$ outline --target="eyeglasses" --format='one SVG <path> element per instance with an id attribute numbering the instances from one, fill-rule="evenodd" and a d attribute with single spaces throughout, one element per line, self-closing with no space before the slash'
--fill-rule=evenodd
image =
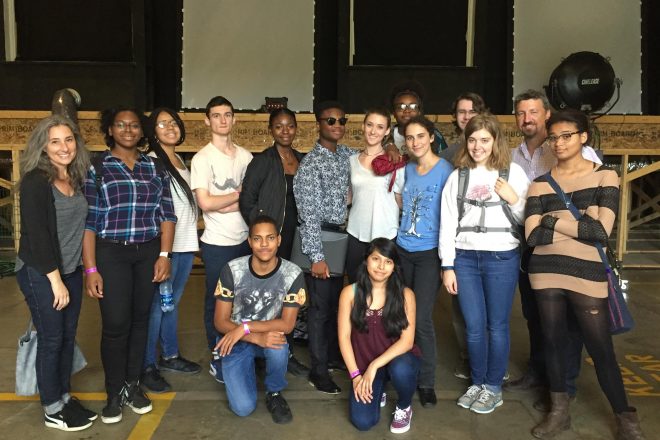
<path id="1" fill-rule="evenodd" d="M 163 129 L 170 128 L 174 128 L 178 127 L 178 126 L 177 122 L 173 119 L 172 120 L 166 121 L 158 121 L 156 125 L 157 125 L 158 128 Z"/>
<path id="2" fill-rule="evenodd" d="M 345 117 L 338 118 L 331 117 L 327 117 L 329 118 L 323 118 L 319 119 L 319 123 L 321 121 L 325 121 L 329 126 L 333 126 L 338 121 L 340 125 L 345 126 L 349 118 Z"/>
<path id="3" fill-rule="evenodd" d="M 112 125 L 118 129 L 123 131 L 124 130 L 129 130 L 136 131 L 141 129 L 141 125 L 137 122 L 129 122 L 121 121 L 117 121 Z"/>
<path id="4" fill-rule="evenodd" d="M 463 116 L 472 115 L 472 116 L 477 114 L 478 112 L 472 109 L 470 110 L 458 110 L 457 113 L 458 115 Z"/>
<path id="5" fill-rule="evenodd" d="M 551 135 L 546 138 L 547 142 L 552 145 L 557 143 L 559 139 L 560 139 L 565 142 L 569 141 L 573 135 L 581 133 L 581 131 L 577 131 L 565 133 L 562 133 L 556 136 L 555 135 Z"/>
<path id="6" fill-rule="evenodd" d="M 404 112 L 407 110 L 411 111 L 415 111 L 419 110 L 420 106 L 420 105 L 416 103 L 407 104 L 401 103 L 403 104 L 395 104 L 395 111 L 399 111 Z"/>

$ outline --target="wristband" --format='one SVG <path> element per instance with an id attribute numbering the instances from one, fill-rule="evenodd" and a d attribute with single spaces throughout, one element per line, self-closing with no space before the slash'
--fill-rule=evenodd
<path id="1" fill-rule="evenodd" d="M 361 374 L 360 370 L 359 369 L 350 373 L 350 379 L 353 379 Z"/>
<path id="2" fill-rule="evenodd" d="M 97 272 L 97 267 L 95 266 L 90 268 L 84 270 L 84 271 L 86 274 L 95 273 Z"/>
<path id="3" fill-rule="evenodd" d="M 244 335 L 248 335 L 250 334 L 250 330 L 248 325 L 248 321 L 243 321 L 243 323 Z"/>
<path id="4" fill-rule="evenodd" d="M 159 257 L 165 257 L 169 259 L 173 258 L 172 257 L 172 253 L 170 252 L 162 251 L 159 253 Z"/>

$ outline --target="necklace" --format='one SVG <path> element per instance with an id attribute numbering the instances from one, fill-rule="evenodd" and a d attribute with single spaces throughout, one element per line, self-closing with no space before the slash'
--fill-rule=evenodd
<path id="1" fill-rule="evenodd" d="M 290 154 L 288 158 L 283 155 L 278 151 L 279 156 L 281 157 L 283 161 L 286 165 L 291 166 L 295 164 L 295 156 L 292 154 Z"/>
<path id="2" fill-rule="evenodd" d="M 367 151 L 367 149 L 365 149 L 361 152 L 366 156 L 375 156 L 383 152 L 384 150 L 381 145 L 381 148 L 377 152 L 370 154 Z"/>

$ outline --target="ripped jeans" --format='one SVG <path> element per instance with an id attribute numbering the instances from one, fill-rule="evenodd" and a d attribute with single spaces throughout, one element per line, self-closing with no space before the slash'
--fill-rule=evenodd
<path id="1" fill-rule="evenodd" d="M 620 371 L 616 358 L 609 329 L 608 310 L 608 298 L 596 298 L 564 289 L 542 289 L 536 291 L 537 299 L 545 345 L 546 368 L 551 392 L 566 392 L 566 352 L 568 335 L 567 324 L 567 307 L 572 309 L 583 337 L 585 346 L 594 363 L 599 384 L 615 413 L 620 413 L 629 409 Z"/>

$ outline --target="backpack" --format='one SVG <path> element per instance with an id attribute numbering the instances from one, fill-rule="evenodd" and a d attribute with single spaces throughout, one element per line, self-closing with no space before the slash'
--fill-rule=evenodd
<path id="1" fill-rule="evenodd" d="M 91 160 L 91 163 L 94 168 L 95 172 L 95 179 L 97 192 L 100 194 L 103 180 L 103 170 L 104 154 L 100 153 L 93 156 Z M 156 175 L 162 177 L 166 171 L 164 163 L 160 159 L 156 157 L 147 156 L 152 160 L 155 166 Z"/>
<path id="2" fill-rule="evenodd" d="M 458 209 L 458 226 L 456 232 L 456 236 L 461 232 L 474 232 L 478 233 L 495 232 L 509 232 L 522 243 L 523 239 L 522 228 L 515 219 L 508 203 L 503 200 L 493 202 L 468 199 L 466 196 L 469 180 L 469 170 L 466 166 L 459 169 L 457 205 Z M 490 207 L 501 206 L 505 215 L 511 224 L 511 227 L 485 227 L 485 210 Z M 465 207 L 465 203 L 482 208 L 479 225 L 467 227 L 461 227 L 460 222 L 464 216 Z M 509 168 L 498 170 L 499 177 L 507 181 L 509 176 Z"/>

